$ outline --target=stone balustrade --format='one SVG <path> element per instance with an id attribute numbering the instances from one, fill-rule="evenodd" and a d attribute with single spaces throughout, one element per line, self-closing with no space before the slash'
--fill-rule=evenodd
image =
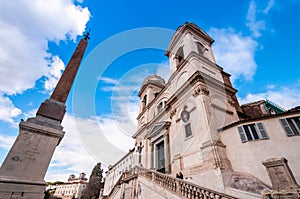
<path id="1" fill-rule="evenodd" d="M 134 173 L 137 174 L 138 174 L 145 177 L 146 178 L 150 180 L 152 180 L 152 171 L 148 169 L 146 169 L 142 167 L 137 166 L 135 167 L 134 168 Z"/>
<path id="2" fill-rule="evenodd" d="M 173 192 L 178 195 L 185 198 L 194 199 L 233 199 L 234 197 L 205 188 L 199 186 L 190 182 L 189 182 L 169 176 L 158 172 L 143 168 L 143 167 L 136 166 L 133 171 L 135 174 L 140 175 L 168 190 Z"/>

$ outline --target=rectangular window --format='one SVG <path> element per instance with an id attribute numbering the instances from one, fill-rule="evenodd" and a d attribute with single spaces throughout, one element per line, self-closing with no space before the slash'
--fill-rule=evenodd
<path id="1" fill-rule="evenodd" d="M 282 119 L 280 119 L 280 122 L 282 126 L 285 131 L 286 135 L 289 136 L 300 135 L 300 117 L 298 116 L 299 117 L 294 117 Z"/>
<path id="2" fill-rule="evenodd" d="M 191 124 L 189 123 L 185 125 L 185 132 L 186 138 L 191 136 L 192 135 Z"/>
<path id="3" fill-rule="evenodd" d="M 255 124 L 250 124 L 246 125 L 238 126 L 238 130 L 240 137 L 241 141 L 244 142 L 250 141 L 253 140 L 267 139 L 269 138 L 264 128 L 262 123 L 253 123 Z"/>
<path id="4" fill-rule="evenodd" d="M 139 153 L 138 159 L 138 163 L 141 164 L 141 153 Z"/>

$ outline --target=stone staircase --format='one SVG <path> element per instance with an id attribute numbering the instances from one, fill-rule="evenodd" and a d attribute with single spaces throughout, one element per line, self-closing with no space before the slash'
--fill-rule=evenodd
<path id="1" fill-rule="evenodd" d="M 135 166 L 133 170 L 123 173 L 119 183 L 127 183 L 131 180 L 139 178 L 143 178 L 150 183 L 157 186 L 161 188 L 165 191 L 170 192 L 174 197 L 173 198 L 204 199 L 234 199 L 234 197 L 205 188 L 184 180 L 178 179 L 162 173 L 151 170 L 139 166 Z M 113 189 L 107 198 L 115 198 L 113 193 L 117 190 Z M 115 187 L 120 187 L 120 185 L 116 184 Z"/>

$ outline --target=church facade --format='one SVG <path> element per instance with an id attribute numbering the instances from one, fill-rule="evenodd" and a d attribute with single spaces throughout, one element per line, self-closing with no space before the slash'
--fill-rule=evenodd
<path id="1" fill-rule="evenodd" d="M 206 194 L 215 195 L 211 198 L 257 198 L 288 194 L 299 198 L 300 166 L 300 160 L 297 153 L 300 149 L 300 107 L 286 111 L 270 101 L 266 100 L 240 105 L 236 96 L 237 90 L 232 86 L 229 75 L 216 63 L 211 45 L 215 41 L 200 28 L 193 23 L 186 23 L 177 29 L 169 45 L 166 54 L 169 58 L 170 68 L 170 77 L 167 82 L 159 76 L 155 74 L 145 79 L 138 94 L 140 98 L 140 111 L 137 117 L 138 123 L 138 129 L 133 137 L 136 141 L 133 149 L 114 165 L 110 167 L 106 175 L 103 197 L 110 198 L 200 198 Z M 183 175 L 183 179 L 174 178 L 180 171 Z"/>

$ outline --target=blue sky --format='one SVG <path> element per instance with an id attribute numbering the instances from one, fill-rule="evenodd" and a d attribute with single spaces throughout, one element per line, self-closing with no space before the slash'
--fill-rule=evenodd
<path id="1" fill-rule="evenodd" d="M 34 116 L 41 102 L 48 98 L 83 33 L 91 28 L 91 38 L 82 64 L 67 102 L 67 112 L 63 124 L 66 135 L 56 150 L 45 180 L 66 180 L 70 173 L 89 172 L 99 160 L 106 166 L 113 163 L 133 146 L 134 142 L 129 136 L 136 130 L 136 118 L 139 107 L 137 93 L 141 83 L 146 76 L 156 73 L 168 79 L 168 59 L 164 54 L 172 35 L 176 29 L 186 21 L 195 23 L 209 34 L 215 41 L 213 49 L 218 64 L 231 74 L 234 87 L 239 90 L 238 97 L 241 103 L 249 102 L 266 98 L 287 109 L 300 105 L 300 74 L 299 69 L 300 23 L 299 19 L 300 0 L 260 0 L 240 1 L 236 0 L 218 1 L 157 1 L 108 1 L 104 2 L 84 0 L 77 1 L 43 0 L 4 1 L 0 5 L 0 157 L 1 164 L 18 133 L 19 120 Z"/>

